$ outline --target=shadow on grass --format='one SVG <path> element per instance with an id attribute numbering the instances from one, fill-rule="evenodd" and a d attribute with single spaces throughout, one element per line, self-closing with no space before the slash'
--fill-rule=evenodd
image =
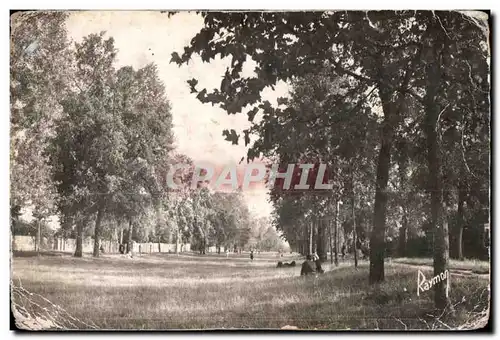
<path id="1" fill-rule="evenodd" d="M 72 253 L 60 251 L 44 251 L 46 250 L 38 252 L 36 251 L 13 251 L 12 254 L 13 257 L 36 257 L 47 256 L 51 257 L 55 256 L 62 257 L 68 257 L 73 255 Z"/>

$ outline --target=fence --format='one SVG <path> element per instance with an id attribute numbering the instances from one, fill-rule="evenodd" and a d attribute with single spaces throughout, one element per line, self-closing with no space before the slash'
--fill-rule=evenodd
<path id="1" fill-rule="evenodd" d="M 52 250 L 68 252 L 74 252 L 76 249 L 76 239 L 51 238 L 41 238 L 40 250 Z M 162 253 L 175 252 L 176 244 L 160 243 L 135 243 L 133 251 L 137 253 Z M 18 251 L 36 251 L 36 241 L 35 237 L 29 236 L 22 236 L 18 235 L 14 236 L 13 245 L 13 250 Z M 119 243 L 115 241 L 105 240 L 101 240 L 101 245 L 105 253 L 119 253 Z M 83 240 L 83 252 L 93 252 L 94 242 L 90 237 Z M 179 244 L 179 252 L 190 252 L 190 244 Z"/>
<path id="2" fill-rule="evenodd" d="M 209 248 L 208 246 L 208 250 L 207 248 L 208 253 L 216 253 L 217 251 L 217 247 L 215 246 L 210 246 Z M 223 246 L 220 247 L 220 252 L 223 253 L 225 252 L 225 247 Z M 230 247 L 227 249 L 231 250 L 231 247 Z"/>
<path id="3" fill-rule="evenodd" d="M 141 253 L 170 253 L 175 252 L 176 244 L 160 243 L 135 243 L 133 251 Z M 179 252 L 190 252 L 190 244 L 179 244 Z"/>

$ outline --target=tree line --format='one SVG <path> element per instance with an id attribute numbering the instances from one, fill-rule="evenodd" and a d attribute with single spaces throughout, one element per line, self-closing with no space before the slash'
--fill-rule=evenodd
<path id="1" fill-rule="evenodd" d="M 118 52 L 111 37 L 106 37 L 105 32 L 91 34 L 76 43 L 69 40 L 65 26 L 68 14 L 61 12 L 31 12 L 12 18 L 11 51 L 11 136 L 10 159 L 11 198 L 10 203 L 12 235 L 21 234 L 35 235 L 38 243 L 43 235 L 77 239 L 75 256 L 83 257 L 82 240 L 89 235 L 94 239 L 93 256 L 98 257 L 100 253 L 100 240 L 107 239 L 126 242 L 129 250 L 132 242 L 174 242 L 178 253 L 180 243 L 192 243 L 192 248 L 204 253 L 211 246 L 231 248 L 235 250 L 245 247 L 258 247 L 276 250 L 284 246 L 269 220 L 259 219 L 251 214 L 240 191 L 228 193 L 213 192 L 201 185 L 192 191 L 189 187 L 194 167 L 175 173 L 180 186 L 176 191 L 168 187 L 165 176 L 175 164 L 194 164 L 190 157 L 178 153 L 174 146 L 175 137 L 172 130 L 172 110 L 156 65 L 152 63 L 138 69 L 128 66 L 116 68 Z M 55 215 L 59 218 L 60 228 L 52 231 L 47 225 L 48 220 Z M 20 218 L 27 210 L 35 219 L 31 224 Z"/>

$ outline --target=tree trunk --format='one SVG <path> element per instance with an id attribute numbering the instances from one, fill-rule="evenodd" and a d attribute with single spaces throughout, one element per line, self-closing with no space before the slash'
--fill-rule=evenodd
<path id="1" fill-rule="evenodd" d="M 40 220 L 37 220 L 37 229 L 35 243 L 35 250 L 39 256 L 40 251 L 41 237 L 41 224 Z"/>
<path id="2" fill-rule="evenodd" d="M 101 227 L 101 223 L 103 215 L 103 209 L 99 208 L 97 215 L 95 224 L 94 237 L 94 242 L 93 257 L 99 257 L 100 251 L 100 241 Z"/>
<path id="3" fill-rule="evenodd" d="M 406 213 L 406 209 L 403 209 L 403 213 L 402 224 L 400 229 L 400 233 L 398 243 L 398 255 L 401 257 L 405 257 L 406 253 L 407 228 L 408 224 Z"/>
<path id="4" fill-rule="evenodd" d="M 400 183 L 400 189 L 402 192 L 402 198 L 400 204 L 403 213 L 402 217 L 402 221 L 401 227 L 399 232 L 398 247 L 398 256 L 403 257 L 406 255 L 407 231 L 408 226 L 407 203 L 407 199 L 406 201 L 408 187 L 407 184 L 407 165 L 408 165 L 406 144 L 402 144 L 402 147 L 400 151 L 401 154 L 398 163 L 398 168 Z"/>
<path id="5" fill-rule="evenodd" d="M 309 254 L 312 254 L 313 252 L 313 227 L 312 220 L 310 220 L 309 223 Z"/>
<path id="6" fill-rule="evenodd" d="M 12 251 L 16 250 L 15 233 L 15 229 L 17 222 L 17 217 L 13 218 L 11 218 L 11 251 Z"/>
<path id="7" fill-rule="evenodd" d="M 354 254 L 354 265 L 356 269 L 358 266 L 358 258 L 357 239 L 356 223 L 355 214 L 355 200 L 354 193 L 353 191 L 352 198 L 352 209 L 353 229 L 353 234 Z"/>
<path id="8" fill-rule="evenodd" d="M 439 61 L 440 57 L 437 50 L 440 46 L 436 43 L 433 47 L 433 54 L 429 57 L 434 59 L 426 68 L 427 83 L 424 101 L 426 114 L 425 121 L 425 126 L 427 142 L 427 149 L 428 171 L 429 175 L 428 182 L 428 186 L 431 196 L 431 220 L 434 239 L 434 276 L 442 274 L 448 271 L 449 244 L 448 231 L 448 224 L 446 216 L 446 209 L 443 196 L 442 177 L 441 154 L 439 136 L 439 119 L 442 112 L 440 105 L 435 99 L 440 86 L 442 85 L 441 78 L 441 73 Z M 434 286 L 434 300 L 436 308 L 441 309 L 452 308 L 449 297 L 449 277 L 445 280 L 438 281 Z"/>
<path id="9" fill-rule="evenodd" d="M 466 190 L 465 186 L 461 183 L 459 187 L 458 204 L 457 215 L 458 219 L 456 229 L 456 255 L 459 260 L 463 260 L 463 231 L 465 222 L 464 213 L 464 204 L 466 197 Z"/>
<path id="10" fill-rule="evenodd" d="M 19 221 L 20 207 L 17 205 L 11 205 L 10 211 L 11 215 L 11 225 L 10 223 L 11 231 L 11 241 L 12 251 L 16 250 L 15 233 L 16 226 L 17 226 Z"/>
<path id="11" fill-rule="evenodd" d="M 177 224 L 176 231 L 176 243 L 175 252 L 178 256 L 179 252 L 179 228 Z"/>
<path id="12" fill-rule="evenodd" d="M 115 237 L 117 241 L 118 245 L 118 247 L 116 249 L 116 253 L 119 253 L 120 243 L 121 245 L 120 241 L 118 228 L 116 229 L 115 230 Z M 113 242 L 113 243 L 115 246 L 117 245 Z M 114 246 L 113 249 L 114 250 L 115 250 Z"/>
<path id="13" fill-rule="evenodd" d="M 351 177 L 350 181 L 351 191 L 351 208 L 353 233 L 353 241 L 354 259 L 354 263 L 356 269 L 358 266 L 358 258 L 357 237 L 356 223 L 355 204 L 355 187 L 354 168 L 354 164 L 351 164 Z"/>
<path id="14" fill-rule="evenodd" d="M 391 154 L 393 128 L 386 117 L 384 123 L 382 141 L 378 159 L 376 183 L 376 189 L 374 207 L 374 219 L 372 232 L 370 238 L 370 267 L 369 280 L 370 284 L 379 283 L 384 281 L 384 272 L 385 230 L 386 213 L 387 205 L 387 194 L 386 192 L 389 173 Z"/>
<path id="15" fill-rule="evenodd" d="M 328 222 L 328 231 L 329 241 L 330 259 L 330 263 L 333 264 L 334 262 L 333 258 L 334 260 L 333 242 L 333 237 L 332 232 L 331 219 L 329 219 Z"/>
<path id="16" fill-rule="evenodd" d="M 327 261 L 328 238 L 327 235 L 326 225 L 325 221 L 320 218 L 318 218 L 317 223 L 318 232 L 317 233 L 317 254 L 321 261 Z"/>
<path id="17" fill-rule="evenodd" d="M 340 206 L 340 202 L 341 201 L 337 200 L 336 205 L 334 231 L 334 244 L 335 260 L 334 262 L 337 267 L 339 263 L 338 260 L 338 230 L 339 216 Z"/>
<path id="18" fill-rule="evenodd" d="M 462 261 L 464 260 L 463 251 L 463 233 L 464 227 L 465 226 L 461 225 L 458 227 L 457 244 L 457 253 L 458 259 Z"/>
<path id="19" fill-rule="evenodd" d="M 313 233 L 313 254 L 317 254 L 318 252 L 318 218 L 315 216 L 314 216 L 312 221 Z"/>
<path id="20" fill-rule="evenodd" d="M 429 179 L 431 188 L 431 220 L 433 225 L 434 241 L 434 276 L 444 273 L 448 270 L 449 243 L 448 232 L 448 223 L 445 214 L 445 208 L 443 200 L 443 195 L 440 177 L 441 171 L 437 151 L 437 140 L 431 131 L 429 141 Z M 435 304 L 437 308 L 444 309 L 449 304 L 448 285 L 449 279 L 439 282 L 434 286 L 435 292 Z"/>
<path id="21" fill-rule="evenodd" d="M 131 218 L 130 217 L 129 222 L 128 236 L 127 243 L 127 253 L 130 253 L 132 256 L 133 254 L 132 234 L 133 232 L 133 222 Z"/>
<path id="22" fill-rule="evenodd" d="M 370 237 L 370 248 L 369 252 L 370 260 L 370 267 L 369 280 L 370 284 L 379 283 L 384 281 L 385 234 L 386 229 L 387 195 L 387 188 L 391 159 L 391 152 L 397 117 L 397 112 L 394 112 L 394 91 L 386 88 L 380 81 L 377 85 L 384 115 L 384 119 L 381 134 L 381 144 L 378 157 L 376 179 L 376 189 L 374 207 L 373 228 Z M 404 102 L 404 96 L 401 94 L 397 100 L 400 107 Z M 409 80 L 409 71 L 403 82 L 402 87 L 405 88 Z M 384 74 L 378 74 L 379 79 L 384 79 Z"/>
<path id="23" fill-rule="evenodd" d="M 382 132 L 382 141 L 379 153 L 377 169 L 376 186 L 376 190 L 374 206 L 374 218 L 373 227 L 370 239 L 370 267 L 369 282 L 372 284 L 384 281 L 384 263 L 385 241 L 385 229 L 387 202 L 387 192 L 386 194 L 389 173 L 392 143 L 394 129 L 388 117 L 385 108 L 384 111 L 386 115 Z"/>
<path id="24" fill-rule="evenodd" d="M 199 233 L 199 249 L 200 255 L 206 254 L 205 253 L 205 246 L 206 238 L 205 233 L 202 227 L 197 223 L 197 219 L 195 217 L 194 222 L 195 230 L 197 229 Z M 236 251 L 237 247 L 235 243 L 234 247 L 234 251 L 236 254 Z"/>
<path id="25" fill-rule="evenodd" d="M 77 233 L 76 242 L 76 247 L 74 255 L 76 257 L 83 257 L 83 232 L 84 226 L 83 221 L 77 221 L 76 229 Z M 63 249 L 64 250 L 65 248 L 65 240 L 64 238 Z"/>

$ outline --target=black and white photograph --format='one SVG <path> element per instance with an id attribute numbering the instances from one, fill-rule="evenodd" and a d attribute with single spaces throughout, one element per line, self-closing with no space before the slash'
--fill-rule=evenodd
<path id="1" fill-rule="evenodd" d="M 188 331 L 267 330 L 285 333 L 333 331 L 483 331 L 491 326 L 492 78 L 492 13 L 484 10 L 32 10 L 9 13 L 9 132 L 8 191 L 10 214 L 9 270 L 10 330 L 34 333 L 42 331 Z"/>

